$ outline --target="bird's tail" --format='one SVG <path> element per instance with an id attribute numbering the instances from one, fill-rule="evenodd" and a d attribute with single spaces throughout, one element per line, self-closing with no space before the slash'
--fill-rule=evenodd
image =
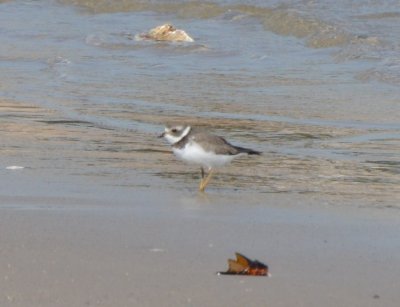
<path id="1" fill-rule="evenodd" d="M 240 147 L 235 146 L 236 149 L 241 153 L 246 153 L 250 155 L 261 155 L 261 152 L 246 148 Z"/>

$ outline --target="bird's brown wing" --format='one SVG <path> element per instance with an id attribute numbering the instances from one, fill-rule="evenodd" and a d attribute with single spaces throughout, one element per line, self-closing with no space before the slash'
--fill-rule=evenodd
<path id="1" fill-rule="evenodd" d="M 213 152 L 217 154 L 230 155 L 235 155 L 240 153 L 238 149 L 229 143 L 223 138 L 219 136 L 209 134 L 200 132 L 190 136 L 190 140 L 201 143 L 204 149 L 209 152 Z"/>

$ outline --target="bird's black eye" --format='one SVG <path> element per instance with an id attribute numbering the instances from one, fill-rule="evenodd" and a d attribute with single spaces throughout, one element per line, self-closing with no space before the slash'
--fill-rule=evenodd
<path id="1" fill-rule="evenodd" d="M 172 133 L 176 133 L 178 130 L 175 128 L 174 127 L 171 131 Z"/>

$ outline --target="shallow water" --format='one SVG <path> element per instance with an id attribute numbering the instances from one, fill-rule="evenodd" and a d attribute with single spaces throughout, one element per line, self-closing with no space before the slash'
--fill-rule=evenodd
<path id="1" fill-rule="evenodd" d="M 245 6 L 234 0 L 213 2 L 163 1 L 83 1 L 65 0 L 61 1 L 7 1 L 0 4 L 0 129 L 2 134 L 1 161 L 1 178 L 6 181 L 10 171 L 4 168 L 9 165 L 24 165 L 24 171 L 36 171 L 39 176 L 49 173 L 97 180 L 105 185 L 160 187 L 196 190 L 199 173 L 196 167 L 188 167 L 175 160 L 164 143 L 155 137 L 167 121 L 180 120 L 203 126 L 211 126 L 213 131 L 228 138 L 232 143 L 253 148 L 265 152 L 260 158 L 243 158 L 218 172 L 210 187 L 221 193 L 248 190 L 267 198 L 267 193 L 299 193 L 331 203 L 356 203 L 383 207 L 398 206 L 400 195 L 400 101 L 400 46 L 398 42 L 400 7 L 398 1 L 370 1 L 366 4 L 344 1 L 332 3 L 328 1 L 247 1 Z M 135 34 L 142 33 L 166 21 L 186 30 L 195 40 L 194 44 L 134 41 Z"/>

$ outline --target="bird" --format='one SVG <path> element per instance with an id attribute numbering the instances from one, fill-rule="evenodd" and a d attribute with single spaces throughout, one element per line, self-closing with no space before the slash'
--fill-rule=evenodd
<path id="1" fill-rule="evenodd" d="M 165 139 L 172 147 L 173 153 L 180 159 L 188 163 L 200 165 L 201 175 L 201 179 L 199 187 L 199 192 L 204 192 L 214 172 L 215 168 L 228 164 L 237 157 L 245 154 L 250 155 L 260 155 L 261 152 L 247 148 L 235 146 L 228 142 L 224 138 L 193 127 L 191 125 L 177 124 L 173 125 L 167 125 L 163 133 L 159 137 Z M 205 169 L 207 170 L 208 174 L 206 175 Z"/>

